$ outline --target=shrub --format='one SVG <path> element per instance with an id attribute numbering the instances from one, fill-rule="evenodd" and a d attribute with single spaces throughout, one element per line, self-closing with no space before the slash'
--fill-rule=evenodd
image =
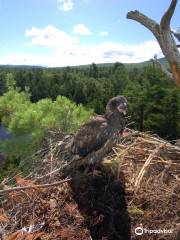
<path id="1" fill-rule="evenodd" d="M 60 129 L 66 133 L 72 133 L 78 129 L 90 116 L 92 114 L 92 110 L 87 110 L 81 105 L 77 105 L 65 97 L 58 96 L 55 102 L 50 99 L 44 99 L 40 100 L 36 103 L 31 103 L 30 99 L 30 95 L 27 90 L 21 91 L 16 88 L 11 88 L 4 95 L 0 97 L 0 110 L 3 117 L 3 123 L 7 130 L 11 135 L 10 140 L 0 141 L 0 152 L 6 156 L 7 160 L 5 165 L 7 169 L 14 164 L 15 168 L 21 160 L 34 153 L 39 148 L 42 140 L 45 137 L 48 130 L 53 128 Z M 8 166 L 7 161 L 10 161 Z"/>

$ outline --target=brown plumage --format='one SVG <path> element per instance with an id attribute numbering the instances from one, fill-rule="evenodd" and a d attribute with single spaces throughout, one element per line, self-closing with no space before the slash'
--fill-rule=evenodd
<path id="1" fill-rule="evenodd" d="M 72 159 L 80 158 L 84 158 L 90 164 L 94 164 L 99 162 L 105 155 L 111 151 L 112 147 L 116 144 L 120 134 L 122 134 L 126 124 L 126 118 L 128 110 L 126 98 L 122 96 L 118 96 L 111 99 L 108 103 L 106 107 L 106 111 L 105 115 L 98 115 L 82 126 L 73 138 L 70 149 L 70 154 Z"/>

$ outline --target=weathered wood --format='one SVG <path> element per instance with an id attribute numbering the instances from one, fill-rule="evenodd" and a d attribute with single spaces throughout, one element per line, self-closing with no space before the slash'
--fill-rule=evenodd
<path id="1" fill-rule="evenodd" d="M 170 5 L 169 7 L 163 16 L 161 20 L 160 24 L 162 28 L 162 29 L 166 30 L 170 30 L 170 22 L 175 10 L 177 2 L 177 0 L 172 0 Z"/>
<path id="2" fill-rule="evenodd" d="M 155 59 L 152 59 L 153 63 L 157 65 L 161 70 L 162 71 L 171 79 L 175 79 L 174 78 L 173 74 L 169 71 L 167 69 L 164 65 L 159 62 L 157 58 L 153 58 Z"/>
<path id="3" fill-rule="evenodd" d="M 153 33 L 157 40 L 161 48 L 161 49 L 169 64 L 171 69 L 171 73 L 166 69 L 162 66 L 159 64 L 162 64 L 157 61 L 155 61 L 167 75 L 175 81 L 176 85 L 180 87 L 180 54 L 177 46 L 172 34 L 170 27 L 170 22 L 175 10 L 177 2 L 177 0 L 172 0 L 170 5 L 169 7 L 163 16 L 162 16 L 160 24 L 143 14 L 137 11 L 132 11 L 128 12 L 127 17 L 129 19 L 135 20 L 136 21 L 143 25 L 147 28 Z"/>

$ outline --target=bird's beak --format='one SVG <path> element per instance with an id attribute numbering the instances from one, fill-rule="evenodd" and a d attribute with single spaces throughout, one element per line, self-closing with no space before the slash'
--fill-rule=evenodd
<path id="1" fill-rule="evenodd" d="M 124 116 L 126 116 L 128 112 L 126 109 L 121 109 L 123 108 L 119 107 L 117 108 L 119 112 L 123 113 Z"/>

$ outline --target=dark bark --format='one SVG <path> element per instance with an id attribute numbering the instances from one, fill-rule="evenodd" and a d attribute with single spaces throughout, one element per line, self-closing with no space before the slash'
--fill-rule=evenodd
<path id="1" fill-rule="evenodd" d="M 127 17 L 129 19 L 135 20 L 136 21 L 143 25 L 147 28 L 153 33 L 157 40 L 160 46 L 162 51 L 168 62 L 170 66 L 171 70 L 172 73 L 168 72 L 168 70 L 161 66 L 162 71 L 164 71 L 168 76 L 174 80 L 177 86 L 180 86 L 180 54 L 177 46 L 170 29 L 170 22 L 172 17 L 174 13 L 177 2 L 177 0 L 172 0 L 170 6 L 162 17 L 160 24 L 157 23 L 153 20 L 141 13 L 137 11 L 134 11 L 128 12 Z M 156 61 L 155 62 L 160 66 L 160 62 Z"/>
<path id="2" fill-rule="evenodd" d="M 140 106 L 140 121 L 139 126 L 140 124 L 139 130 L 142 132 L 144 129 L 144 106 L 142 103 Z"/>

